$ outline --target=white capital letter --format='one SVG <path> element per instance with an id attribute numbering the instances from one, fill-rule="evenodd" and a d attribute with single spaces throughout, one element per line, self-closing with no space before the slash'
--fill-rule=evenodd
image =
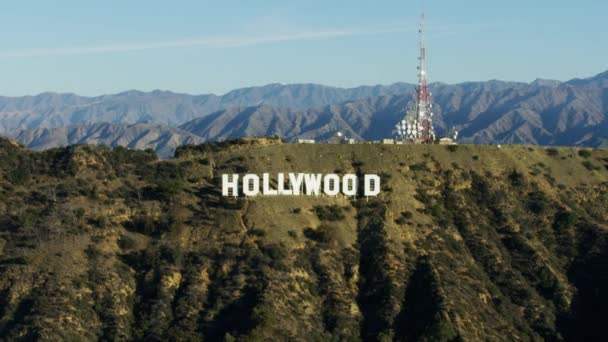
<path id="1" fill-rule="evenodd" d="M 380 178 L 378 175 L 372 174 L 374 175 L 365 175 L 364 182 L 364 195 L 367 196 L 377 196 L 380 192 Z M 372 186 L 372 182 L 373 184 L 373 189 Z"/>
<path id="2" fill-rule="evenodd" d="M 357 176 L 354 174 L 348 174 L 343 177 L 343 183 L 342 187 L 343 187 L 342 191 L 345 196 L 356 196 L 357 192 Z"/>
<path id="3" fill-rule="evenodd" d="M 324 193 L 329 196 L 337 196 L 340 191 L 340 179 L 338 175 L 334 174 L 329 174 L 325 176 L 323 181 L 324 185 Z"/>
<path id="4" fill-rule="evenodd" d="M 270 188 L 270 176 L 268 173 L 264 173 L 263 176 L 263 195 L 277 195 L 278 193 L 278 191 Z"/>
<path id="5" fill-rule="evenodd" d="M 279 195 L 292 195 L 293 193 L 294 192 L 290 189 L 285 189 L 285 177 L 284 173 L 278 173 L 277 176 L 277 183 L 278 187 L 277 191 Z"/>
<path id="6" fill-rule="evenodd" d="M 257 196 L 259 193 L 259 178 L 257 175 L 253 174 L 248 174 L 243 177 L 243 193 L 247 196 Z"/>
<path id="7" fill-rule="evenodd" d="M 300 195 L 301 188 L 303 181 L 304 175 L 301 173 L 296 174 L 292 173 L 289 173 L 289 179 L 291 190 L 292 188 L 293 195 Z"/>
<path id="8" fill-rule="evenodd" d="M 304 174 L 304 181 L 306 189 L 306 194 L 309 195 L 317 195 L 318 197 L 320 190 L 321 186 L 322 174 Z"/>
<path id="9" fill-rule="evenodd" d="M 222 196 L 230 196 L 232 193 L 232 196 L 237 197 L 238 195 L 238 181 L 239 175 L 237 174 L 230 175 L 226 174 L 222 174 Z"/>

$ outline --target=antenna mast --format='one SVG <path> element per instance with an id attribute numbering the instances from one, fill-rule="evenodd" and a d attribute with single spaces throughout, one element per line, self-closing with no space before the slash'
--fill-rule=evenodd
<path id="1" fill-rule="evenodd" d="M 397 133 L 402 140 L 412 141 L 416 143 L 433 143 L 435 139 L 435 134 L 432 123 L 432 103 L 431 94 L 428 87 L 428 78 L 426 57 L 425 36 L 425 25 L 424 2 L 423 0 L 423 10 L 419 32 L 420 46 L 420 52 L 418 70 L 418 83 L 416 90 L 415 102 L 401 122 L 397 124 Z"/>
<path id="2" fill-rule="evenodd" d="M 417 90 L 417 115 L 418 121 L 422 127 L 418 138 L 424 142 L 429 143 L 434 140 L 434 133 L 432 123 L 432 117 L 433 115 L 432 110 L 431 95 L 428 86 L 428 77 L 426 57 L 425 36 L 424 37 L 425 29 L 425 15 L 423 11 L 423 13 L 421 17 L 420 40 L 419 75 L 419 80 Z"/>

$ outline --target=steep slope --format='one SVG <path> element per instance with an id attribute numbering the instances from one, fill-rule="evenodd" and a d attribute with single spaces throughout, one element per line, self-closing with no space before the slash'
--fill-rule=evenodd
<path id="1" fill-rule="evenodd" d="M 7 339 L 74 340 L 398 340 L 605 340 L 608 299 L 605 268 L 608 258 L 608 150 L 550 149 L 524 147 L 387 145 L 296 145 L 268 139 L 226 142 L 178 148 L 176 160 L 158 162 L 149 152 L 89 147 L 72 147 L 35 153 L 0 139 L 0 226 L 0 335 Z M 220 196 L 221 173 L 303 172 L 381 174 L 383 190 L 378 198 L 286 197 L 227 198 Z"/>
<path id="2" fill-rule="evenodd" d="M 40 150 L 77 144 L 120 146 L 139 150 L 153 149 L 163 158 L 173 157 L 175 149 L 180 145 L 201 143 L 205 140 L 200 137 L 179 129 L 148 122 L 142 122 L 130 125 L 101 123 L 83 126 L 71 126 L 60 128 L 41 128 L 19 131 L 6 135 L 11 139 L 15 140 L 26 146 L 35 150 Z"/>

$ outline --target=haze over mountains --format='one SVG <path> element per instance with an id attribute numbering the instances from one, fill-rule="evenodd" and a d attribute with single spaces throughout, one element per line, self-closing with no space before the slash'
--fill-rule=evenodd
<path id="1" fill-rule="evenodd" d="M 59 128 L 46 128 L 40 127 L 33 129 L 19 131 L 8 134 L 8 138 L 25 143 L 29 147 L 36 150 L 42 150 L 55 147 L 79 144 L 116 146 L 122 146 L 133 149 L 154 149 L 161 158 L 168 158 L 172 157 L 177 146 L 189 144 L 200 144 L 204 142 L 203 138 L 188 132 L 175 128 L 152 122 L 140 122 L 133 124 L 122 124 L 96 123 L 88 125 L 78 125 Z"/>
<path id="2" fill-rule="evenodd" d="M 234 137 L 269 135 L 277 134 L 288 139 L 303 137 L 324 140 L 339 131 L 358 139 L 375 140 L 392 136 L 392 127 L 402 116 L 414 93 L 415 85 L 398 83 L 388 86 L 369 86 L 347 89 L 310 84 L 281 85 L 277 84 L 235 90 L 224 95 L 191 95 L 160 91 L 147 92 L 129 91 L 118 94 L 93 97 L 51 93 L 15 98 L 0 97 L 0 133 L 31 147 L 39 149 L 78 143 L 121 145 L 134 148 L 154 148 L 164 156 L 170 156 L 176 146 L 206 140 L 219 140 Z M 473 82 L 450 85 L 435 83 L 431 87 L 434 97 L 437 132 L 443 134 L 452 127 L 459 129 L 462 143 L 503 143 L 608 147 L 608 71 L 593 77 L 563 82 L 539 79 L 531 83 L 505 82 L 501 81 Z M 144 125 L 132 125 L 141 122 L 148 122 Z"/>

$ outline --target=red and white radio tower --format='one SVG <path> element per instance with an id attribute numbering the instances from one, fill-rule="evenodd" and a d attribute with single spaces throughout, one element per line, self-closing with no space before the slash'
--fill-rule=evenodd
<path id="1" fill-rule="evenodd" d="M 408 111 L 405 117 L 401 122 L 397 124 L 397 130 L 398 136 L 403 140 L 418 143 L 433 143 L 435 139 L 435 134 L 432 123 L 432 105 L 431 94 L 428 87 L 428 79 L 426 57 L 426 52 L 424 35 L 425 29 L 425 17 L 423 12 L 419 33 L 420 35 L 420 53 L 418 71 L 418 84 L 416 88 L 416 93 L 415 102 Z"/>

